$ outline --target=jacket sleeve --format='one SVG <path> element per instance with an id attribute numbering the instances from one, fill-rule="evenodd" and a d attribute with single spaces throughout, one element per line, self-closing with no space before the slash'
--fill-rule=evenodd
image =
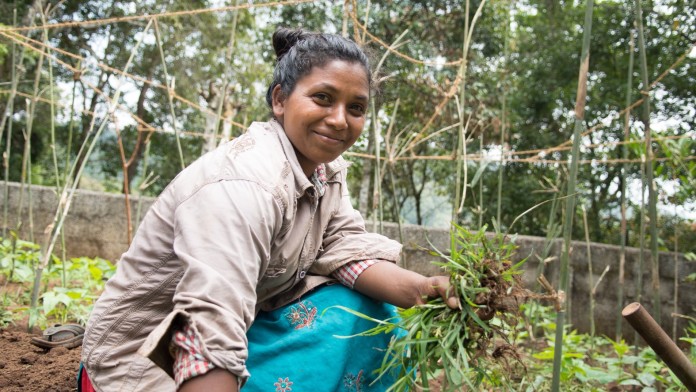
<path id="1" fill-rule="evenodd" d="M 250 181 L 232 180 L 212 183 L 204 186 L 187 199 L 180 203 L 175 212 L 175 229 L 174 252 L 183 265 L 183 274 L 173 297 L 173 310 L 166 318 L 148 337 L 140 352 L 149 357 L 171 375 L 173 362 L 168 350 L 172 331 L 185 322 L 192 327 L 202 343 L 202 355 L 217 367 L 223 368 L 240 377 L 244 381 L 248 375 L 245 365 L 247 346 L 246 331 L 253 321 L 255 314 L 257 284 L 269 262 L 272 240 L 280 225 L 280 210 L 271 193 Z"/>
<path id="2" fill-rule="evenodd" d="M 399 260 L 401 249 L 401 244 L 382 235 L 367 232 L 364 221 L 359 212 L 352 207 L 345 178 L 345 170 L 340 173 L 340 200 L 335 212 L 329 222 L 323 236 L 322 246 L 316 260 L 309 272 L 320 275 L 329 275 L 338 268 L 349 262 L 359 260 L 377 259 L 395 262 Z"/>

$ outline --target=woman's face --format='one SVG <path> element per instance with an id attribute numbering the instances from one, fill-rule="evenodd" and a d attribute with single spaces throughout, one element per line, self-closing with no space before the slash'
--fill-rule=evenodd
<path id="1" fill-rule="evenodd" d="M 369 97 L 369 86 L 366 72 L 360 63 L 334 60 L 321 67 L 314 67 L 309 74 L 301 78 L 290 95 L 286 98 L 277 84 L 272 93 L 273 115 L 282 125 L 297 154 L 298 160 L 305 174 L 309 177 L 319 164 L 332 161 L 354 144 L 363 129 Z"/>

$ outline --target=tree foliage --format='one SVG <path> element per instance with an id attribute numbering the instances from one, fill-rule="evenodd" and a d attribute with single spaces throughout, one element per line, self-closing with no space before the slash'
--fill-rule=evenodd
<path id="1" fill-rule="evenodd" d="M 366 129 L 352 152 L 376 155 L 375 141 L 381 155 L 379 189 L 374 189 L 374 160 L 347 155 L 352 162 L 350 186 L 356 202 L 368 217 L 422 224 L 448 225 L 456 190 L 454 155 L 460 142 L 457 124 L 465 122 L 467 197 L 457 219 L 468 226 L 492 222 L 501 203 L 501 227 L 508 227 L 517 217 L 516 231 L 541 236 L 565 212 L 546 202 L 560 196 L 566 176 L 567 143 L 571 137 L 582 31 L 584 4 L 557 0 L 484 3 L 480 18 L 474 17 L 481 2 L 440 1 L 344 2 L 319 1 L 285 6 L 185 14 L 189 11 L 238 4 L 211 0 L 180 1 L 25 1 L 0 4 L 1 25 L 12 26 L 14 9 L 20 26 L 42 25 L 39 10 L 49 10 L 45 17 L 48 23 L 79 22 L 47 29 L 49 55 L 39 70 L 39 44 L 25 49 L 0 35 L 0 83 L 10 86 L 12 70 L 23 58 L 14 109 L 0 143 L 4 152 L 9 139 L 9 180 L 20 180 L 27 119 L 27 97 L 34 94 L 33 82 L 38 72 L 42 97 L 47 97 L 50 59 L 57 105 L 53 116 L 44 100 L 36 105 L 31 138 L 32 183 L 55 185 L 53 171 L 67 172 L 82 146 L 102 120 L 110 122 L 87 166 L 89 176 L 105 190 L 124 191 L 124 172 L 131 192 L 156 196 L 182 167 L 177 150 L 180 143 L 185 165 L 198 158 L 204 146 L 203 131 L 218 109 L 212 106 L 212 94 L 227 94 L 234 138 L 252 121 L 267 119 L 269 114 L 263 98 L 272 70 L 273 53 L 269 39 L 276 26 L 296 26 L 346 34 L 371 50 L 374 64 L 382 63 L 377 78 L 379 90 Z M 623 123 L 629 55 L 634 16 L 630 2 L 606 1 L 595 5 L 586 120 L 589 132 L 583 139 L 583 163 L 578 174 L 579 204 L 586 206 L 591 238 L 596 241 L 619 242 L 619 184 L 640 182 L 640 144 L 631 143 L 627 176 L 621 176 Z M 692 3 L 674 0 L 661 0 L 644 7 L 650 80 L 666 73 L 653 87 L 656 169 L 661 184 L 669 184 L 662 198 L 665 204 L 694 206 L 694 146 L 691 142 L 695 126 L 694 63 L 693 46 L 696 41 L 696 12 Z M 460 79 L 465 30 L 474 24 L 463 85 Z M 41 43 L 42 28 L 19 32 Z M 2 87 L 0 109 L 5 110 L 10 95 L 9 87 Z M 124 93 L 116 108 L 107 104 L 119 87 Z M 642 139 L 642 124 L 631 123 L 633 139 Z M 181 11 L 178 16 L 161 16 L 145 31 L 150 16 Z M 636 101 L 645 87 L 635 82 L 630 93 Z M 99 20 L 137 16 L 142 18 L 103 23 Z M 500 201 L 497 193 L 500 170 L 504 183 Z M 120 74 L 132 54 L 132 65 L 126 76 Z M 499 152 L 512 152 L 501 166 Z M 55 128 L 55 144 L 51 138 L 51 117 Z M 170 106 L 168 87 L 176 94 Z M 465 88 L 464 102 L 459 102 L 461 87 Z M 635 207 L 640 197 L 628 198 Z M 53 151 L 59 155 L 54 169 Z M 384 210 L 378 215 L 379 199 Z M 583 228 L 576 226 L 578 239 Z"/>

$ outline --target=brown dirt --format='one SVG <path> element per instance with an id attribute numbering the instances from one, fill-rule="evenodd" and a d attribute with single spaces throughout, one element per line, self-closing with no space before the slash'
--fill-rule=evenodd
<path id="1" fill-rule="evenodd" d="M 18 326 L 12 326 L 0 331 L 0 391 L 7 392 L 64 392 L 77 390 L 76 378 L 80 359 L 81 347 L 69 350 L 63 347 L 54 348 L 48 351 L 30 344 L 31 337 L 40 335 L 39 330 L 34 334 L 27 333 L 25 328 Z"/>

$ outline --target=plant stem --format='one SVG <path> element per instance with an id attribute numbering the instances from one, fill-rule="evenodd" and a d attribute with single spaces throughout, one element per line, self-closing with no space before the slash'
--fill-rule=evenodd
<path id="1" fill-rule="evenodd" d="M 587 78 L 589 71 L 590 44 L 593 12 L 593 0 L 588 0 L 586 4 L 581 59 L 578 80 L 578 86 L 575 109 L 575 119 L 572 149 L 570 159 L 570 170 L 568 182 L 564 227 L 564 245 L 561 258 L 560 273 L 560 291 L 567 294 L 564 306 L 557 312 L 556 335 L 554 350 L 554 361 L 552 386 L 551 390 L 555 392 L 560 391 L 560 381 L 562 361 L 563 342 L 566 306 L 568 301 L 569 271 L 569 260 L 571 244 L 573 218 L 575 209 L 575 190 L 580 152 L 579 148 L 581 135 L 585 128 L 584 115 L 587 90 Z"/>

